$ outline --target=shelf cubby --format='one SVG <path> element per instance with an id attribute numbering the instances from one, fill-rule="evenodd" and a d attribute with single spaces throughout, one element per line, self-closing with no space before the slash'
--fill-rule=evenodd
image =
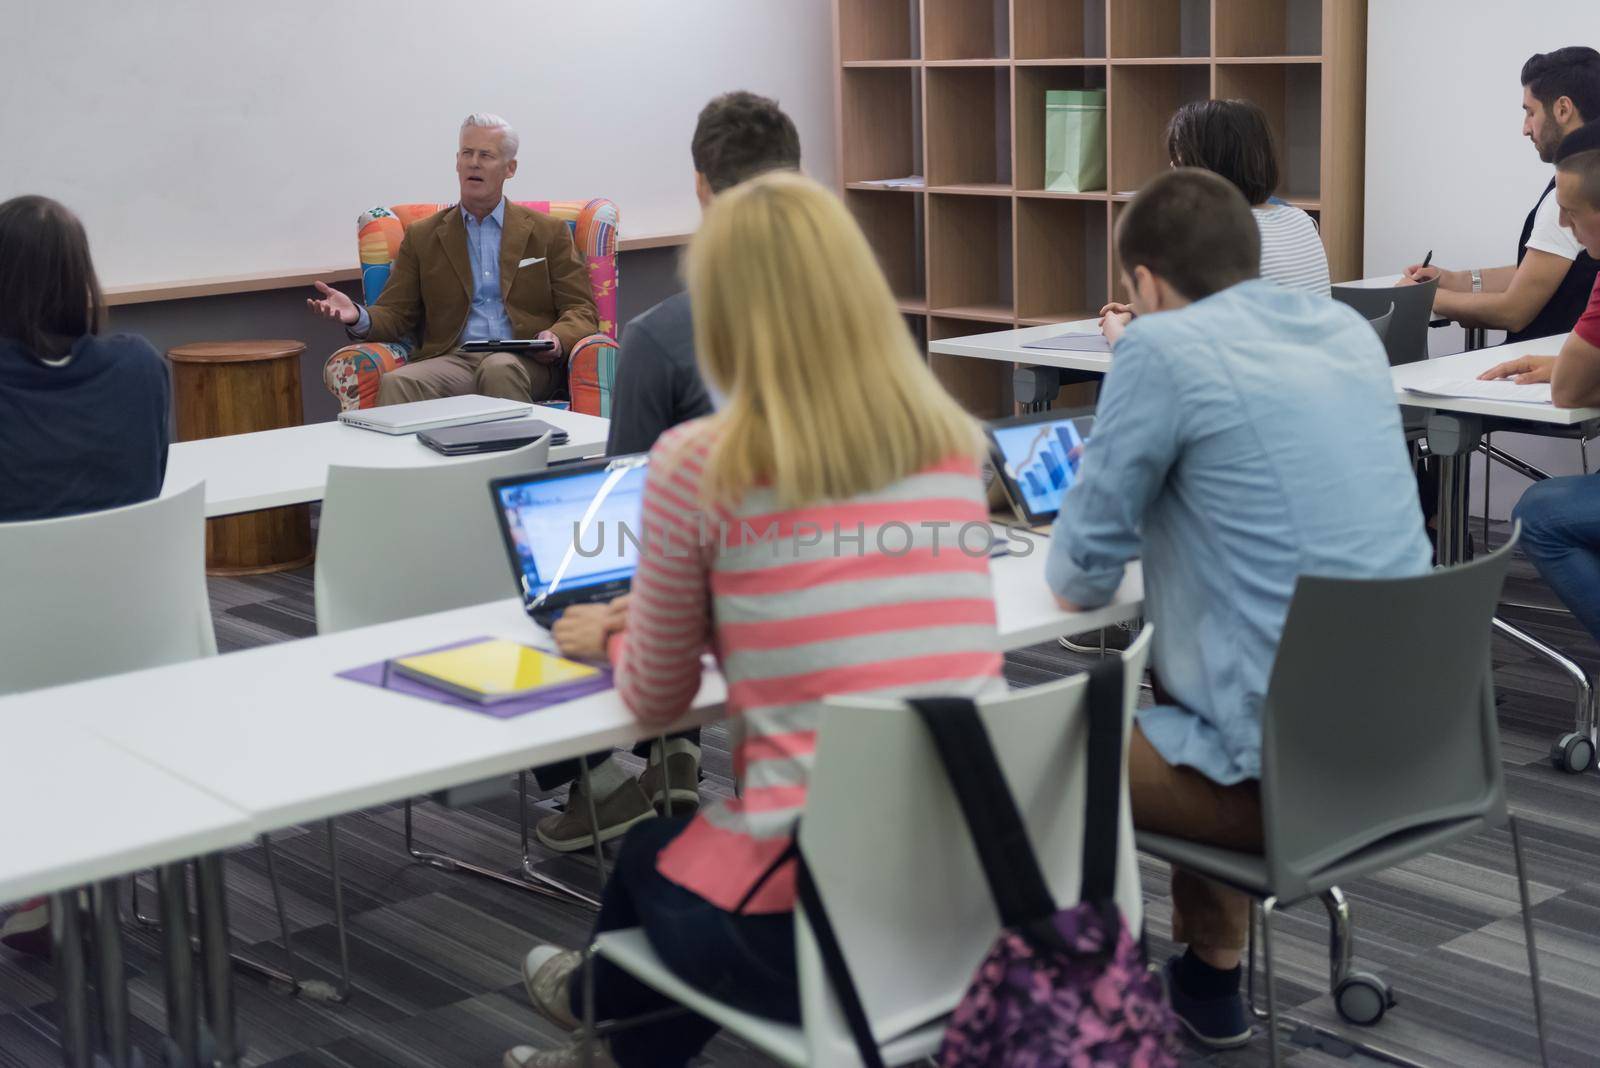
<path id="1" fill-rule="evenodd" d="M 1108 28 L 1109 54 L 1113 59 L 1130 58 L 1181 58 L 1206 59 L 1210 56 L 1211 13 L 1209 0 L 1108 0 Z"/>
<path id="2" fill-rule="evenodd" d="M 1321 56 L 1322 48 L 1322 0 L 1212 0 L 1215 4 L 1216 47 L 1215 54 L 1218 58 L 1249 57 Z"/>
<path id="3" fill-rule="evenodd" d="M 993 191 L 1009 191 L 1013 185 L 1011 154 L 1011 81 L 1009 68 L 931 68 L 926 69 L 927 145 L 927 179 L 929 187 L 954 186 L 992 187 Z"/>
<path id="4" fill-rule="evenodd" d="M 1015 129 L 1012 136 L 1015 149 L 1015 186 L 1018 191 L 1043 189 L 1045 184 L 1045 149 L 1046 93 L 1053 90 L 1106 89 L 1106 67 L 1097 66 L 1019 66 L 1015 73 Z"/>
<path id="5" fill-rule="evenodd" d="M 852 191 L 846 191 L 845 200 L 877 256 L 880 267 L 903 311 L 925 311 L 927 305 L 924 244 L 925 222 L 924 195 L 918 192 L 896 191 Z"/>
<path id="6" fill-rule="evenodd" d="M 920 59 L 921 52 L 920 0 L 839 0 L 839 57 L 845 63 Z"/>
<path id="7" fill-rule="evenodd" d="M 1012 251 L 1012 198 L 929 193 L 927 212 L 929 298 L 930 314 L 1010 324 L 1013 318 Z"/>
<path id="8" fill-rule="evenodd" d="M 1013 0 L 1012 15 L 1013 52 L 1017 62 L 1068 59 L 1103 58 L 1107 55 L 1106 4 L 1116 0 Z"/>
<path id="9" fill-rule="evenodd" d="M 1019 198 L 1016 205 L 1016 318 L 1030 324 L 1048 321 L 1074 321 L 1094 316 L 1107 300 L 1107 205 L 1102 201 L 1031 198 Z"/>
<path id="10" fill-rule="evenodd" d="M 841 73 L 842 108 L 854 118 L 841 131 L 841 164 L 844 183 L 904 177 L 922 172 L 920 122 L 921 70 L 845 68 Z"/>
<path id="11" fill-rule="evenodd" d="M 1003 60 L 1008 57 L 1010 43 L 1009 0 L 923 0 L 923 28 L 925 59 L 930 62 L 962 60 Z"/>
<path id="12" fill-rule="evenodd" d="M 1210 69 L 1206 66 L 1168 65 L 1111 66 L 1108 108 L 1110 156 L 1108 178 L 1112 192 L 1119 194 L 1135 192 L 1149 179 L 1169 168 L 1165 130 L 1172 115 L 1183 103 L 1210 98 Z"/>
<path id="13" fill-rule="evenodd" d="M 1013 412 L 1012 364 L 990 360 L 929 354 L 929 366 L 946 390 L 969 412 L 979 418 L 989 419 L 1010 416 Z M 934 316 L 928 320 L 928 340 L 933 341 L 1008 329 L 1011 325 L 946 316 Z"/>
<path id="14" fill-rule="evenodd" d="M 1241 99 L 1253 102 L 1264 110 L 1278 146 L 1280 178 L 1277 196 L 1294 201 L 1318 202 L 1320 195 L 1321 150 L 1317 132 L 1320 122 L 1322 98 L 1321 69 L 1320 64 L 1292 63 L 1219 64 L 1215 67 L 1216 96 L 1221 99 Z"/>

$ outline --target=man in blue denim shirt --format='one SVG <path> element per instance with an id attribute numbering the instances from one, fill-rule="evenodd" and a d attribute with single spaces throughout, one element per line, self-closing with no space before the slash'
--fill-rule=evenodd
<path id="1" fill-rule="evenodd" d="M 1303 574 L 1377 578 L 1423 573 L 1430 556 L 1383 347 L 1365 320 L 1347 306 L 1258 280 L 1259 238 L 1247 203 L 1226 181 L 1206 172 L 1181 168 L 1155 179 L 1128 209 L 1117 232 L 1118 250 L 1137 320 L 1109 319 L 1116 348 L 1078 480 L 1063 500 L 1051 541 L 1047 578 L 1063 607 L 1095 607 L 1109 600 L 1129 560 L 1143 558 L 1147 616 L 1155 625 L 1153 660 L 1159 704 L 1142 712 L 1130 750 L 1130 785 L 1135 822 L 1153 831 L 1249 851 L 1261 848 L 1259 789 L 1262 704 L 1296 578 Z M 1251 1030 L 1238 992 L 1239 952 L 1246 944 L 1248 899 L 1179 869 L 1173 876 L 1174 938 L 1191 949 L 1167 964 L 1174 1005 L 1195 1036 L 1215 1047 L 1247 1042 Z"/>

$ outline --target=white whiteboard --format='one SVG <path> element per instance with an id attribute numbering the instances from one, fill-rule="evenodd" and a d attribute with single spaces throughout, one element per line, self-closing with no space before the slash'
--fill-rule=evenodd
<path id="1" fill-rule="evenodd" d="M 1600 46 L 1600 4 L 1592 0 L 1541 0 L 1535 5 L 1492 0 L 1375 0 L 1369 6 L 1365 225 L 1365 275 L 1395 274 L 1433 249 L 1435 263 L 1455 269 L 1513 264 L 1524 218 L 1554 172 L 1522 135 L 1520 68 L 1531 55 L 1568 45 Z"/>
<path id="2" fill-rule="evenodd" d="M 806 171 L 832 184 L 835 156 L 831 5 L 825 0 L 474 0 L 464 4 L 411 0 L 67 0 L 8 3 L 0 47 L 0 198 L 37 192 L 62 200 L 85 220 L 102 283 L 109 287 L 254 273 L 290 274 L 355 264 L 354 220 L 370 205 L 456 198 L 453 160 L 459 123 L 471 111 L 505 115 L 521 133 L 519 173 L 506 186 L 512 200 L 611 198 L 620 206 L 622 236 L 690 232 L 698 222 L 689 144 L 698 110 L 716 93 L 745 88 L 776 97 L 800 128 Z"/>

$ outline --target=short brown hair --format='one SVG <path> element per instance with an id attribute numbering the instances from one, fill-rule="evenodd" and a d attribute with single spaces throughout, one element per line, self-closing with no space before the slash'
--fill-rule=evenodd
<path id="1" fill-rule="evenodd" d="M 1198 300 L 1260 275 L 1260 234 L 1249 204 L 1234 186 L 1213 172 L 1187 167 L 1165 172 L 1147 184 L 1125 212 L 1116 230 L 1117 249 L 1122 268 L 1129 276 L 1142 265 L 1191 301 Z"/>
<path id="2" fill-rule="evenodd" d="M 1265 113 L 1256 105 L 1242 100 L 1207 100 L 1185 104 L 1171 117 L 1167 132 L 1167 144 L 1170 161 L 1175 167 L 1197 167 L 1217 173 L 1233 184 L 1252 206 L 1265 203 L 1279 187 L 1280 175 L 1275 139 Z"/>
<path id="3" fill-rule="evenodd" d="M 1569 46 L 1546 53 L 1534 54 L 1523 66 L 1520 78 L 1522 84 L 1547 112 L 1563 96 L 1567 97 L 1586 123 L 1600 119 L 1600 53 L 1588 46 Z"/>
<path id="4" fill-rule="evenodd" d="M 0 336 L 18 342 L 37 359 L 56 358 L 66 354 L 78 337 L 102 331 L 106 311 L 102 294 L 90 257 L 86 235 L 80 220 L 61 204 L 43 196 L 20 196 L 0 204 Z"/>
<path id="5" fill-rule="evenodd" d="M 781 169 L 798 170 L 801 156 L 799 137 L 795 125 L 774 100 L 745 91 L 736 91 L 716 97 L 705 106 L 699 115 L 691 149 L 695 169 L 704 176 L 713 193 L 719 193 L 764 172 Z"/>
<path id="6" fill-rule="evenodd" d="M 1579 175 L 1581 194 L 1590 208 L 1600 210 L 1600 121 L 1593 121 L 1565 136 L 1557 148 L 1555 159 L 1557 171 Z"/>

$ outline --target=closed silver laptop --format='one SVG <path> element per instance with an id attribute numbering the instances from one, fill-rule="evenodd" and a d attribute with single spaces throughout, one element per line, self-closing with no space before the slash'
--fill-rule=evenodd
<path id="1" fill-rule="evenodd" d="M 534 404 L 475 395 L 464 395 L 361 410 L 344 411 L 339 414 L 339 420 L 350 426 L 392 435 L 411 434 L 440 428 L 524 417 L 533 414 Z"/>

